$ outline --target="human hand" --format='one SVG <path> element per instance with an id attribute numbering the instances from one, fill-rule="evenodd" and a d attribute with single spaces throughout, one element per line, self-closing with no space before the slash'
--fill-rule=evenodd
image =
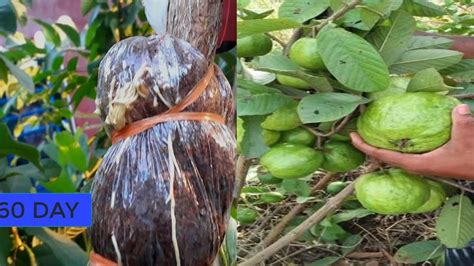
<path id="1" fill-rule="evenodd" d="M 452 113 L 453 124 L 451 138 L 449 142 L 437 149 L 427 153 L 421 154 L 410 154 L 381 149 L 371 146 L 364 142 L 360 136 L 356 133 L 351 133 L 352 144 L 361 151 L 374 158 L 394 166 L 402 168 L 408 171 L 422 175 L 427 175 L 456 178 L 457 179 L 474 180 L 474 118 L 471 114 L 469 106 L 465 104 L 461 104 L 456 107 Z"/>

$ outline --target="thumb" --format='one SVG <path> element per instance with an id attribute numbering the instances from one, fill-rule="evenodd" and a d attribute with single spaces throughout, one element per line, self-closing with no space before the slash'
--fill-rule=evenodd
<path id="1" fill-rule="evenodd" d="M 466 104 L 462 104 L 453 109 L 452 116 L 453 121 L 452 136 L 454 138 L 460 138 L 471 137 L 474 133 L 474 118 L 471 114 L 469 105 Z"/>

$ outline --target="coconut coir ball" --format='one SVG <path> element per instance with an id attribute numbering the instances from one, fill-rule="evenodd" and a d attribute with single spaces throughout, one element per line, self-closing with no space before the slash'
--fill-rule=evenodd
<path id="1" fill-rule="evenodd" d="M 93 188 L 93 223 L 90 230 L 93 248 L 98 255 L 124 265 L 176 265 L 178 260 L 181 265 L 210 265 L 215 259 L 226 230 L 232 197 L 234 180 L 235 144 L 234 133 L 228 126 L 234 124 L 233 92 L 221 71 L 216 67 L 215 75 L 201 96 L 184 110 L 192 112 L 211 112 L 225 117 L 225 124 L 213 121 L 175 121 L 160 123 L 142 132 L 119 141 L 108 150 L 94 179 Z M 109 133 L 117 131 L 136 121 L 161 114 L 184 99 L 207 72 L 208 66 L 202 54 L 184 41 L 165 35 L 148 37 L 136 37 L 125 40 L 115 45 L 104 58 L 100 66 L 97 99 L 98 112 L 105 123 Z"/>

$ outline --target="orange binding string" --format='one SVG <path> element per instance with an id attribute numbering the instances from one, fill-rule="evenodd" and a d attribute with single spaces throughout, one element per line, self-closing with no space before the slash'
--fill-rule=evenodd
<path id="1" fill-rule="evenodd" d="M 89 264 L 91 266 L 117 266 L 117 263 L 111 261 L 93 252 L 90 253 Z"/>
<path id="2" fill-rule="evenodd" d="M 114 144 L 129 137 L 140 133 L 160 123 L 166 122 L 183 120 L 198 121 L 214 121 L 220 123 L 225 124 L 225 119 L 221 116 L 217 114 L 205 112 L 180 112 L 196 101 L 207 87 L 214 74 L 214 69 L 215 67 L 212 63 L 205 75 L 195 86 L 185 98 L 185 99 L 162 114 L 140 120 L 126 126 L 119 131 L 114 132 L 112 135 L 112 143 Z"/>

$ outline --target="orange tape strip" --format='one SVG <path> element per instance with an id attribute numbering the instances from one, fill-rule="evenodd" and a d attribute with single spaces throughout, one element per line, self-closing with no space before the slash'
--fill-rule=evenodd
<path id="1" fill-rule="evenodd" d="M 221 116 L 213 113 L 201 112 L 180 112 L 196 101 L 207 87 L 214 74 L 215 66 L 211 63 L 205 75 L 196 85 L 185 98 L 185 99 L 165 112 L 156 116 L 140 120 L 126 126 L 122 130 L 112 133 L 112 143 L 114 144 L 129 137 L 140 133 L 160 123 L 172 121 L 184 120 L 205 121 L 213 121 L 225 124 L 225 119 Z"/>
<path id="2" fill-rule="evenodd" d="M 200 112 L 182 112 L 178 113 L 172 113 L 160 115 L 140 120 L 134 123 L 130 124 L 126 126 L 121 130 L 113 134 L 112 139 L 112 143 L 114 144 L 124 139 L 129 137 L 140 133 L 160 123 L 166 122 L 183 120 L 198 121 L 214 121 L 220 123 L 225 124 L 225 118 L 217 114 L 212 113 Z"/>

